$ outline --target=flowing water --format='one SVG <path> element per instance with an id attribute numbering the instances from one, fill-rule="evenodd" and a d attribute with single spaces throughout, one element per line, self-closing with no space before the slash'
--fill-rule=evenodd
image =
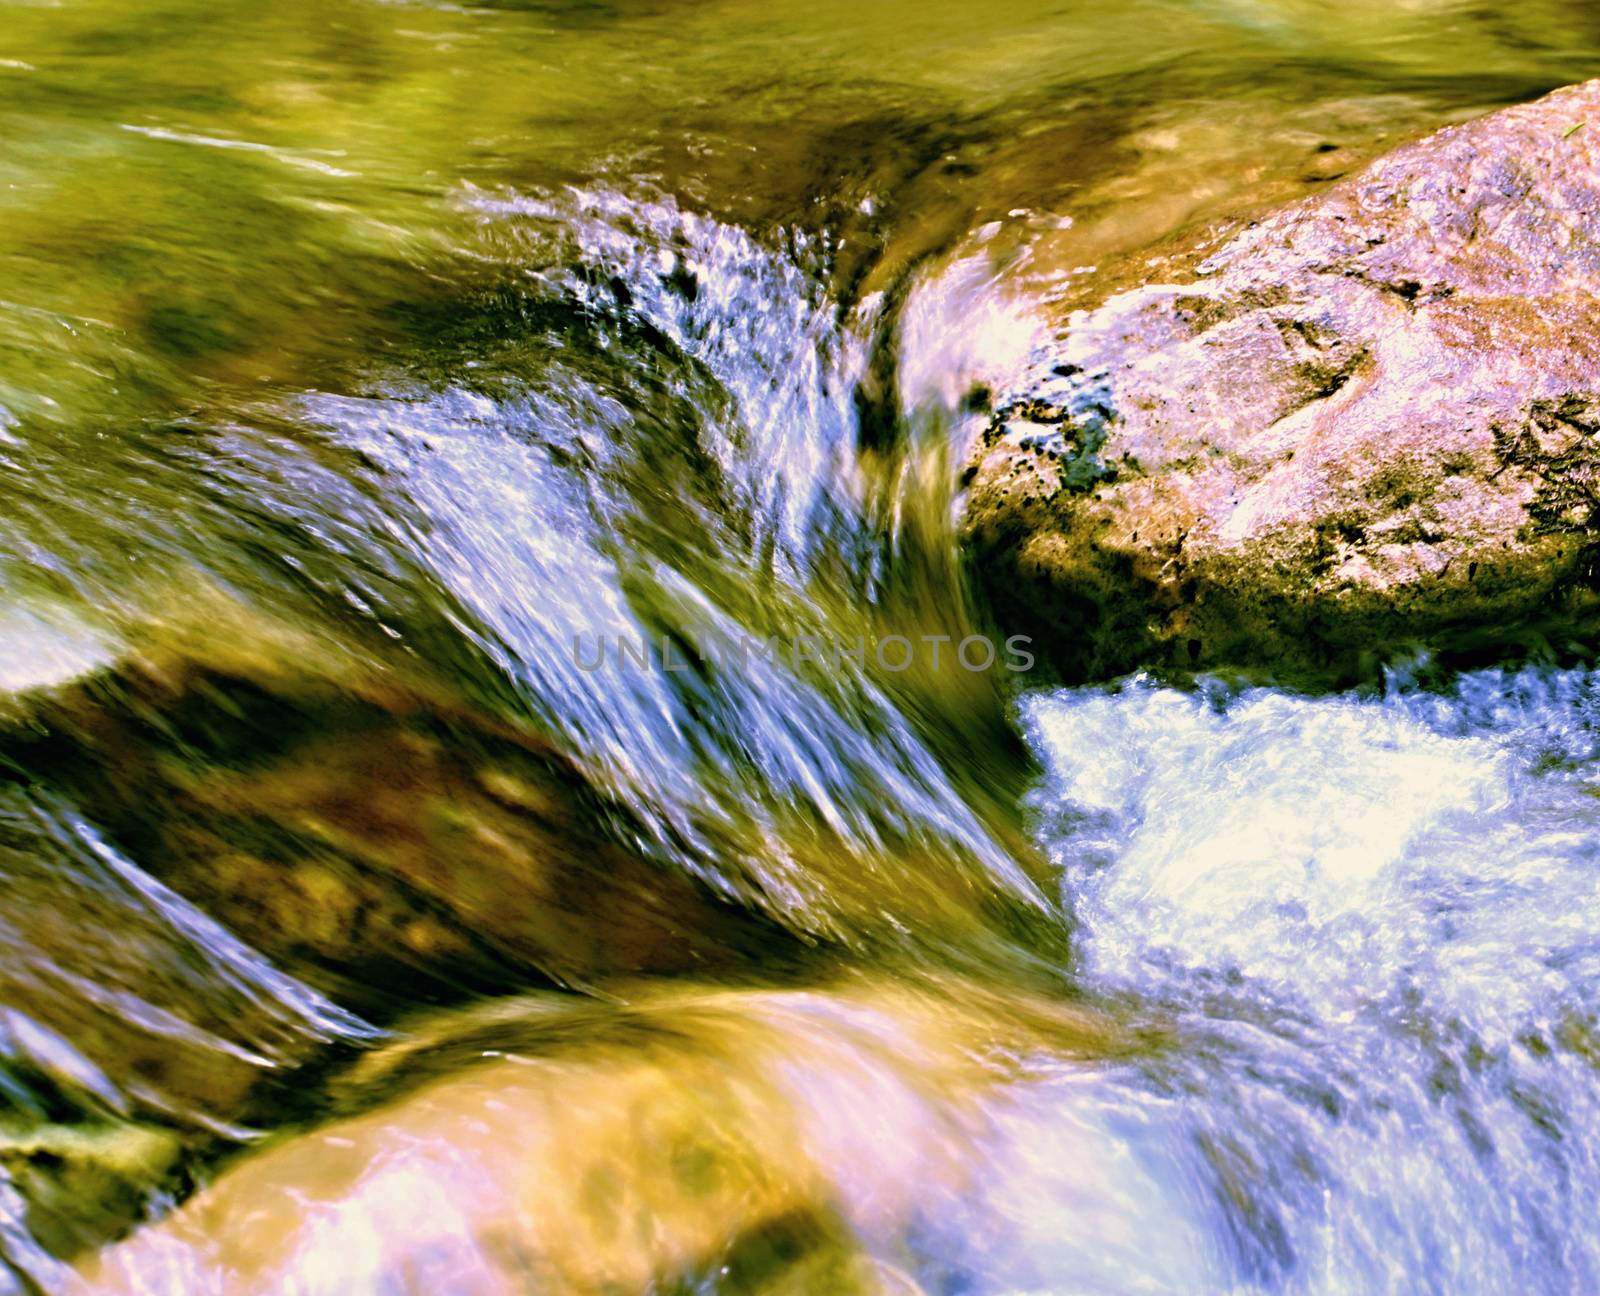
<path id="1" fill-rule="evenodd" d="M 1047 339 L 1043 310 L 1109 259 L 1193 224 L 1309 194 L 1400 141 L 1600 70 L 1600 16 L 1588 1 L 1061 0 L 1010 5 L 636 0 L 23 3 L 0 11 L 0 1292 L 1476 1292 L 1600 1290 L 1600 673 L 1541 661 L 1459 670 L 1412 656 L 1352 692 L 1314 694 L 1214 677 L 1053 686 L 1047 645 L 1009 645 L 970 591 L 955 543 L 956 463 L 983 399 Z M 955 647 L 980 635 L 998 651 L 989 670 L 964 669 Z"/>

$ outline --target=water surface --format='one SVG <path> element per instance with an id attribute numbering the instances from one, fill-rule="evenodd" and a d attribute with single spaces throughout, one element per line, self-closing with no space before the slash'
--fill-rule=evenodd
<path id="1" fill-rule="evenodd" d="M 956 554 L 954 463 L 983 398 L 1045 340 L 1045 312 L 1126 249 L 1314 192 L 1404 139 L 1591 74 L 1600 61 L 1600 15 L 1579 0 L 1317 4 L 1295 0 L 973 3 L 7 4 L 0 60 L 0 904 L 0 1290 L 58 1290 L 104 1255 L 103 1290 L 572 1290 L 1043 1292 L 1581 1291 L 1600 1284 L 1595 1217 L 1594 677 L 1541 661 L 1458 674 L 1408 661 L 1354 694 L 1315 697 L 1203 678 L 1050 689 L 1047 645 L 1035 674 L 758 656 L 678 671 L 585 661 L 576 644 L 995 634 Z"/>

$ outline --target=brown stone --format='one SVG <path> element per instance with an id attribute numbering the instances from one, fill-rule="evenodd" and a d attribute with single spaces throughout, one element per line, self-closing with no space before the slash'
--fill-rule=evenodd
<path id="1" fill-rule="evenodd" d="M 215 919 L 257 953 L 358 1011 L 382 1017 L 411 1001 L 548 980 L 580 987 L 602 977 L 709 969 L 743 961 L 773 933 L 714 898 L 696 881 L 619 845 L 630 812 L 602 795 L 542 739 L 422 674 L 365 661 L 347 642 L 301 630 L 213 594 L 197 602 L 206 618 L 178 617 L 137 628 L 123 657 L 100 675 L 30 699 L 31 727 L 0 735 L 0 753 L 69 792 L 74 803 L 159 880 Z"/>
<path id="2" fill-rule="evenodd" d="M 858 977 L 818 990 L 731 990 L 695 984 L 616 986 L 613 1004 L 549 995 L 491 1002 L 441 1020 L 413 1022 L 393 1049 L 368 1056 L 337 1088 L 353 1112 L 242 1161 L 169 1217 L 84 1263 L 78 1293 L 160 1289 L 268 1294 L 299 1285 L 324 1292 L 374 1287 L 491 1296 L 540 1290 L 590 1294 L 674 1290 L 908 1296 L 922 1289 L 884 1257 L 905 1252 L 931 1200 L 958 1199 L 987 1171 L 988 1104 L 1041 1055 L 1068 1066 L 1141 1052 L 1157 1045 L 1074 1003 L 964 982 Z M 1084 1192 L 1109 1192 L 1094 1164 L 1084 1163 Z"/>

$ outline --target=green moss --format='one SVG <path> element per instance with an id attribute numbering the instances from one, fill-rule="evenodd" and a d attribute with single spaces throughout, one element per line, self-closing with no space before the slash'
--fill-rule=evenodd
<path id="1" fill-rule="evenodd" d="M 183 1143 L 175 1133 L 153 1127 L 107 1121 L 67 1125 L 22 1126 L 14 1122 L 0 1124 L 0 1167 L 27 1207 L 27 1226 L 36 1240 L 58 1258 L 66 1259 L 123 1234 L 149 1215 L 160 1197 L 187 1185 L 181 1158 Z"/>

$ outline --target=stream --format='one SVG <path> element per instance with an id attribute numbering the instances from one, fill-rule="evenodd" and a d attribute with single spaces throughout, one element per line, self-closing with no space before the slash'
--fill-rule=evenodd
<path id="1" fill-rule="evenodd" d="M 1409 649 L 1356 688 L 1315 694 L 1224 673 L 1063 685 L 1045 643 L 1010 639 L 979 598 L 958 546 L 958 464 L 985 406 L 1048 343 L 1047 306 L 1076 276 L 1182 229 L 1311 195 L 1408 138 L 1592 75 L 1600 65 L 1600 11 L 1587 1 L 1025 0 L 1015 5 L 647 0 L 282 0 L 277 4 L 5 2 L 0 37 L 0 1293 L 775 1293 L 1023 1294 L 1600 1292 L 1600 671 L 1534 654 L 1461 666 Z"/>

